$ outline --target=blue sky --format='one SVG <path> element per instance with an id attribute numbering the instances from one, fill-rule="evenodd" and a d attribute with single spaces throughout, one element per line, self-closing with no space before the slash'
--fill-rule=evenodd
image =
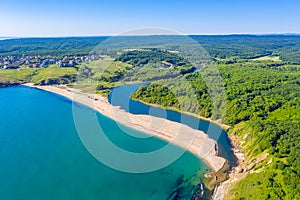
<path id="1" fill-rule="evenodd" d="M 0 36 L 66 36 L 115 35 L 128 30 L 145 27 L 158 27 L 171 29 L 184 34 L 220 34 L 243 33 L 300 33 L 300 0 L 294 0 L 204 0 L 150 0 L 129 0 L 125 1 L 117 0 L 52 0 L 48 1 L 38 0 L 0 0 L 1 9 L 0 16 Z"/>

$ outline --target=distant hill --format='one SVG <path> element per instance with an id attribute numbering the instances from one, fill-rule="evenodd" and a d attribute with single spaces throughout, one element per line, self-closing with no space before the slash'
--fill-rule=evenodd
<path id="1" fill-rule="evenodd" d="M 124 39 L 134 41 L 133 44 L 137 46 L 143 46 L 152 45 L 152 47 L 158 46 L 161 44 L 171 44 L 176 42 L 178 36 L 121 36 L 111 42 L 103 42 L 110 37 L 100 36 L 102 37 L 77 37 L 55 38 L 27 38 L 4 40 L 0 40 L 0 55 L 38 55 L 57 55 L 80 54 L 88 54 L 98 45 L 102 43 L 101 48 L 102 51 L 108 51 L 108 54 L 113 54 L 112 50 L 115 48 L 119 49 L 127 45 Z M 292 63 L 300 63 L 300 35 L 288 34 L 282 35 L 195 35 L 189 36 L 203 46 L 213 58 L 219 58 L 238 57 L 248 59 L 269 55 L 279 55 L 281 60 Z"/>

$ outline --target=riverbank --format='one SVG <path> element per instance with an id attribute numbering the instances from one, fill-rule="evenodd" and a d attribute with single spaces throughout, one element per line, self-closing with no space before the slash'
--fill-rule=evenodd
<path id="1" fill-rule="evenodd" d="M 105 97 L 97 94 L 93 94 L 83 93 L 78 90 L 70 88 L 64 85 L 58 86 L 36 86 L 32 84 L 23 84 L 26 86 L 35 88 L 58 94 L 97 110 L 102 114 L 122 124 L 137 130 L 162 139 L 186 149 L 203 160 L 215 171 L 219 171 L 225 164 L 226 160 L 218 155 L 217 142 L 207 136 L 204 132 L 190 128 L 190 127 L 179 123 L 164 119 L 147 115 L 137 115 L 129 113 L 115 106 L 112 106 Z"/>
<path id="2" fill-rule="evenodd" d="M 176 112 L 182 114 L 192 117 L 196 118 L 197 119 L 211 123 L 218 126 L 224 130 L 225 131 L 226 131 L 231 127 L 228 125 L 224 124 L 217 120 L 212 120 L 214 119 L 204 117 L 190 112 L 180 110 L 173 107 L 169 107 L 165 108 L 163 106 L 142 101 L 138 99 L 132 99 L 134 100 L 142 103 L 149 106 L 159 108 Z"/>
<path id="3" fill-rule="evenodd" d="M 224 200 L 230 191 L 238 181 L 244 179 L 249 171 L 246 169 L 245 162 L 245 155 L 243 151 L 242 151 L 237 139 L 233 136 L 229 136 L 229 138 L 232 144 L 232 150 L 236 158 L 237 158 L 236 165 L 232 167 L 228 173 L 228 179 L 218 184 L 214 189 L 213 195 L 212 196 L 212 200 Z"/>

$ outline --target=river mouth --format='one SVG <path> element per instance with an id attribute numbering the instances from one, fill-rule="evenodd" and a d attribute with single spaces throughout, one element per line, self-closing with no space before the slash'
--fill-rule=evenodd
<path id="1" fill-rule="evenodd" d="M 237 159 L 232 150 L 232 145 L 228 136 L 227 132 L 215 124 L 210 122 L 193 117 L 185 114 L 170 110 L 166 110 L 156 106 L 154 107 L 132 99 L 130 97 L 138 88 L 142 86 L 149 85 L 149 83 L 138 83 L 140 84 L 135 84 L 117 87 L 112 89 L 108 97 L 109 103 L 115 106 L 119 106 L 126 111 L 134 114 L 138 114 L 151 115 L 157 117 L 163 118 L 184 124 L 192 128 L 202 131 L 207 134 L 218 143 L 218 155 L 226 159 L 226 163 L 222 169 L 218 172 L 212 172 L 207 174 L 206 186 L 211 190 L 220 182 L 225 181 L 228 177 L 227 175 L 231 168 L 237 166 Z M 211 191 L 207 191 L 208 194 Z"/>

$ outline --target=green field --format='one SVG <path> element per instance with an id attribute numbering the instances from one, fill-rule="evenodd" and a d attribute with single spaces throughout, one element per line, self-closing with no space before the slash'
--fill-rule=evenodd
<path id="1" fill-rule="evenodd" d="M 124 63 L 116 61 L 118 62 L 116 62 L 113 60 L 100 60 L 96 61 L 92 61 L 88 63 L 84 63 L 81 65 L 84 65 L 96 71 L 101 72 L 108 72 L 113 73 L 119 71 L 123 71 L 130 68 L 132 66 L 129 64 Z"/>
<path id="2" fill-rule="evenodd" d="M 50 68 L 36 69 L 24 68 L 26 69 L 12 70 L 0 70 L 0 83 L 26 83 L 31 82 L 37 84 L 47 84 L 52 81 L 52 82 L 57 84 L 64 83 L 69 83 L 76 80 L 75 79 L 75 78 L 77 74 L 77 70 L 74 68 Z"/>
<path id="3" fill-rule="evenodd" d="M 30 78 L 30 77 L 34 75 L 36 71 L 35 69 L 22 69 L 18 70 L 0 70 L 0 83 L 11 82 L 27 82 Z"/>
<path id="4" fill-rule="evenodd" d="M 41 69 L 37 70 L 36 74 L 32 77 L 30 81 L 33 83 L 37 84 L 41 84 L 41 83 L 45 84 L 49 84 L 49 82 L 54 81 L 53 84 L 66 84 L 72 82 L 72 78 L 74 82 L 77 74 L 77 70 L 74 68 L 43 68 L 45 69 Z"/>

